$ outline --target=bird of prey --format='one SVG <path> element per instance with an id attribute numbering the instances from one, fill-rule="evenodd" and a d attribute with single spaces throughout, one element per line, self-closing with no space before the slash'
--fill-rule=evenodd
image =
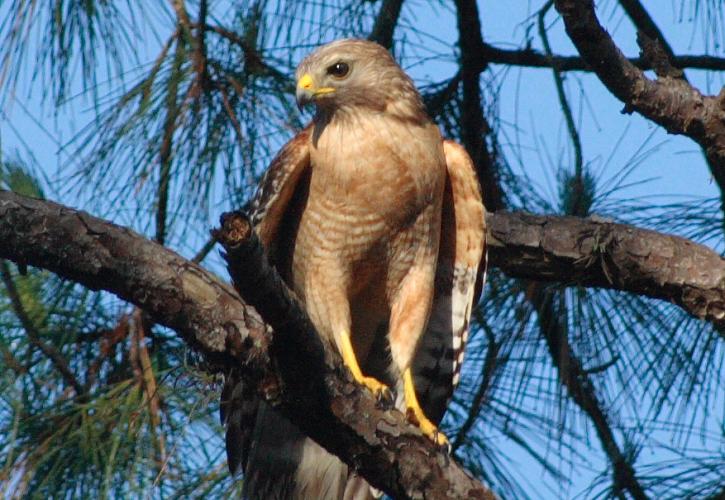
<path id="1" fill-rule="evenodd" d="M 485 268 L 485 220 L 480 188 L 470 157 L 460 145 L 443 139 L 425 109 L 420 93 L 385 48 L 369 41 L 348 39 L 326 44 L 305 58 L 296 70 L 298 105 L 313 103 L 317 110 L 311 124 L 285 145 L 269 167 L 248 210 L 270 260 L 301 301 L 319 333 L 332 341 L 355 380 L 378 396 L 395 392 L 397 405 L 431 440 L 444 445 L 446 438 L 437 428 L 459 376 L 471 311 L 480 294 Z M 228 380 L 222 395 L 222 418 L 227 428 L 227 451 L 231 472 L 244 469 L 243 497 L 253 499 L 363 499 L 375 492 L 347 466 L 301 433 L 294 425 L 258 399 L 234 378 Z"/>

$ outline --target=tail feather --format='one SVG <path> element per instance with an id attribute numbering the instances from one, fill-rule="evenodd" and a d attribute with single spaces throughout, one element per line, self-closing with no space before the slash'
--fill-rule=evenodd
<path id="1" fill-rule="evenodd" d="M 232 474 L 243 470 L 243 481 L 242 498 L 249 500 L 371 500 L 378 497 L 364 479 L 349 470 L 347 465 L 306 436 L 292 423 L 253 394 L 245 394 L 242 382 L 230 377 L 222 393 L 222 420 L 227 429 L 226 438 L 228 461 Z"/>

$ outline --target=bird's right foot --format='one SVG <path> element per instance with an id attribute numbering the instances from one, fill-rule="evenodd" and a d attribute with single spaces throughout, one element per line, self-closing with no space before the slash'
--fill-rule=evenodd
<path id="1" fill-rule="evenodd" d="M 356 358 L 348 332 L 343 332 L 340 338 L 340 350 L 344 363 L 351 373 L 355 381 L 370 390 L 379 401 L 393 401 L 392 394 L 388 386 L 382 383 L 373 377 L 363 375 Z"/>

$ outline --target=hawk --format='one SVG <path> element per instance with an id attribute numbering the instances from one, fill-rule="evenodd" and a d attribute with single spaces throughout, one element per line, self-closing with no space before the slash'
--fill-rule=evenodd
<path id="1" fill-rule="evenodd" d="M 472 309 L 480 294 L 485 268 L 485 220 L 480 188 L 470 157 L 460 145 L 443 139 L 427 113 L 415 85 L 383 47 L 368 41 L 348 39 L 324 45 L 303 60 L 296 71 L 298 105 L 314 103 L 317 111 L 311 124 L 284 146 L 269 167 L 248 210 L 270 260 L 302 302 L 318 332 L 331 340 L 355 380 L 379 396 L 396 393 L 396 406 L 418 424 L 424 434 L 441 445 L 448 441 L 437 428 L 458 379 Z M 222 395 L 222 419 L 227 428 L 227 453 L 231 471 L 244 470 L 243 496 L 252 499 L 347 499 L 370 498 L 374 491 L 341 461 L 316 444 L 232 377 L 228 380 Z"/>

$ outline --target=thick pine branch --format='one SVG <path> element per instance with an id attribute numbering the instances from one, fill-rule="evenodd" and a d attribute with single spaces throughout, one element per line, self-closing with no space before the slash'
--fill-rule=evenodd
<path id="1" fill-rule="evenodd" d="M 311 325 L 265 261 L 259 244 L 252 238 L 241 241 L 227 235 L 228 250 L 234 265 L 230 269 L 237 283 L 253 287 L 257 296 L 266 300 L 262 309 L 272 314 L 277 330 L 273 336 L 253 309 L 246 305 L 230 287 L 197 265 L 127 229 L 51 202 L 36 200 L 0 190 L 0 256 L 21 264 L 41 267 L 95 290 L 109 291 L 143 309 L 157 322 L 173 329 L 219 370 L 238 368 L 247 383 L 257 387 L 261 396 L 320 443 L 356 469 L 371 483 L 398 498 L 420 497 L 424 493 L 431 498 L 494 498 L 490 492 L 471 478 L 442 450 L 437 448 L 398 412 L 384 409 L 368 392 L 355 384 L 332 351 L 321 344 Z"/>
<path id="2" fill-rule="evenodd" d="M 715 251 L 686 239 L 653 231 L 591 218 L 552 216 L 500 212 L 487 215 L 488 241 L 490 262 L 510 276 L 541 281 L 555 281 L 583 286 L 616 289 L 675 303 L 691 315 L 711 321 L 725 337 L 725 261 Z"/>
<path id="3" fill-rule="evenodd" d="M 60 205 L 0 191 L 0 258 L 45 268 L 93 289 L 109 291 L 147 311 L 154 320 L 175 330 L 219 369 L 238 367 L 247 381 L 257 386 L 261 395 L 322 444 L 361 471 L 366 480 L 398 496 L 409 496 L 424 488 L 470 488 L 481 495 L 488 494 L 406 421 L 401 413 L 382 410 L 374 400 L 349 379 L 338 358 L 320 345 L 318 337 L 305 328 L 305 318 L 270 269 L 257 260 L 262 254 L 258 244 L 230 245 L 227 251 L 234 252 L 231 271 L 238 285 L 252 288 L 260 299 L 260 310 L 275 323 L 276 333 L 272 337 L 253 308 L 246 306 L 231 288 L 193 263 L 131 231 Z M 488 214 L 488 239 L 492 263 L 512 276 L 618 289 L 675 302 L 691 314 L 707 318 L 719 327 L 725 327 L 725 261 L 710 249 L 687 240 L 629 226 L 588 219 L 509 213 Z M 438 490 L 444 496 L 452 490 Z"/>

